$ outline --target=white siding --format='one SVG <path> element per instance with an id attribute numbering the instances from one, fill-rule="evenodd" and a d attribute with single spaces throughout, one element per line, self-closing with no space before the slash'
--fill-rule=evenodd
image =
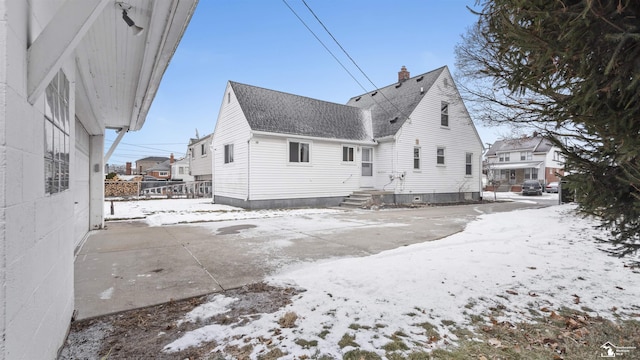
<path id="1" fill-rule="evenodd" d="M 293 136 L 287 138 L 283 137 L 276 137 L 254 136 L 251 140 L 251 167 L 250 200 L 305 198 L 344 196 L 348 195 L 359 188 L 361 151 L 359 145 L 352 145 L 356 150 L 355 162 L 342 163 L 342 146 L 349 143 L 330 142 L 319 140 L 298 139 Z M 310 143 L 310 163 L 289 163 L 289 157 L 288 140 Z"/>
<path id="2" fill-rule="evenodd" d="M 395 156 L 394 152 L 395 148 L 395 143 L 392 141 L 388 141 L 384 142 L 380 142 L 374 149 L 374 159 L 375 189 L 391 191 L 395 189 L 396 179 L 392 183 L 390 176 L 399 175 L 394 172 Z"/>
<path id="3" fill-rule="evenodd" d="M 212 149 L 213 155 L 213 187 L 214 195 L 246 200 L 248 195 L 248 144 L 247 142 L 250 136 L 250 128 L 230 86 L 228 84 L 226 89 L 213 136 Z M 234 152 L 234 157 L 233 162 L 224 164 L 224 146 L 228 144 L 233 144 Z M 229 92 L 232 92 L 229 98 Z"/>
<path id="4" fill-rule="evenodd" d="M 29 104 L 26 93 L 27 73 L 26 46 L 48 21 L 61 1 L 31 2 L 20 0 L 10 0 L 0 5 L 0 42 L 4 60 L 0 61 L 0 160 L 0 209 L 0 309 L 0 359 L 54 359 L 59 346 L 63 343 L 73 310 L 73 263 L 74 239 L 81 234 L 74 235 L 74 192 L 78 185 L 73 177 L 68 191 L 45 196 L 44 173 L 44 96 L 39 97 L 33 105 Z M 73 61 L 67 63 L 64 70 L 70 82 L 70 103 L 75 104 L 75 78 Z M 71 144 L 70 164 L 73 170 L 76 165 L 74 134 L 75 122 L 71 120 Z M 73 104 L 70 108 L 71 119 L 75 119 Z M 72 170 L 72 174 L 75 178 L 78 172 Z"/>
<path id="5" fill-rule="evenodd" d="M 197 180 L 211 180 L 212 176 L 212 153 L 211 148 L 212 140 L 212 136 L 207 136 L 190 145 L 190 150 L 188 155 L 191 174 Z M 204 154 L 202 153 L 204 148 Z"/>
<path id="6" fill-rule="evenodd" d="M 405 179 L 396 184 L 396 193 L 438 193 L 477 192 L 481 190 L 481 166 L 482 144 L 468 113 L 455 87 L 448 71 L 444 71 L 436 82 L 426 94 L 397 135 L 397 172 L 406 171 Z M 441 101 L 449 103 L 449 127 L 441 126 Z M 414 146 L 421 146 L 421 169 L 413 170 L 413 152 Z M 438 147 L 445 148 L 445 165 L 436 165 L 436 152 Z M 465 172 L 466 153 L 472 153 L 472 176 L 466 176 Z M 448 77 L 449 86 L 444 86 L 443 77 Z"/>

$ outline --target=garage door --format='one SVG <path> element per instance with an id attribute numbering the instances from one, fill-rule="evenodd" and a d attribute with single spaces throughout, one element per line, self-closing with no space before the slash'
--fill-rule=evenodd
<path id="1" fill-rule="evenodd" d="M 89 231 L 89 205 L 90 201 L 89 190 L 89 177 L 90 173 L 89 156 L 89 134 L 76 117 L 75 127 L 76 131 L 75 142 L 75 160 L 73 176 L 74 210 L 74 244 L 77 249 Z"/>

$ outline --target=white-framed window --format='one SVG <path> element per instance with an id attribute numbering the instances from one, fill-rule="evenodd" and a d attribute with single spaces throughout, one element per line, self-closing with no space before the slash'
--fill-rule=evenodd
<path id="1" fill-rule="evenodd" d="M 202 143 L 204 144 L 201 144 L 201 156 L 205 156 L 206 154 L 206 144 Z"/>
<path id="2" fill-rule="evenodd" d="M 310 163 L 310 145 L 309 143 L 293 141 L 289 141 L 289 163 Z"/>
<path id="3" fill-rule="evenodd" d="M 465 158 L 465 175 L 472 175 L 472 162 L 473 154 L 471 153 L 466 153 Z"/>
<path id="4" fill-rule="evenodd" d="M 44 138 L 45 194 L 51 194 L 58 193 L 69 189 L 70 148 L 69 89 L 69 83 L 63 71 L 61 69 L 48 85 L 45 91 L 44 128 Z"/>
<path id="5" fill-rule="evenodd" d="M 500 153 L 499 156 L 499 162 L 509 162 L 510 160 L 510 153 L 506 152 L 508 153 Z"/>
<path id="6" fill-rule="evenodd" d="M 437 162 L 436 160 L 437 165 L 445 165 L 445 148 L 443 147 L 438 147 L 437 150 Z"/>
<path id="7" fill-rule="evenodd" d="M 532 160 L 532 153 L 531 151 L 527 151 L 525 152 L 520 152 L 520 160 L 523 161 L 528 160 L 526 161 Z"/>
<path id="8" fill-rule="evenodd" d="M 538 178 L 538 169 L 536 168 L 525 168 L 524 171 L 524 176 L 525 180 L 537 180 Z"/>
<path id="9" fill-rule="evenodd" d="M 178 166 L 178 174 L 180 175 L 184 175 L 185 171 L 184 173 L 184 167 L 180 166 L 179 168 Z"/>
<path id="10" fill-rule="evenodd" d="M 413 150 L 413 168 L 416 169 L 416 170 L 421 168 L 421 161 L 420 157 L 421 153 L 421 148 L 419 147 L 414 147 Z"/>
<path id="11" fill-rule="evenodd" d="M 442 101 L 441 104 L 441 126 L 448 127 L 449 125 L 448 106 L 450 105 L 446 102 Z"/>
<path id="12" fill-rule="evenodd" d="M 354 162 L 355 160 L 355 149 L 353 146 L 343 145 L 342 148 L 342 161 L 345 162 Z"/>
<path id="13" fill-rule="evenodd" d="M 226 164 L 234 162 L 234 145 L 232 144 L 227 144 L 225 145 L 224 146 L 224 163 Z"/>
<path id="14" fill-rule="evenodd" d="M 167 171 L 159 171 L 158 174 L 160 176 L 167 176 L 169 175 Z"/>

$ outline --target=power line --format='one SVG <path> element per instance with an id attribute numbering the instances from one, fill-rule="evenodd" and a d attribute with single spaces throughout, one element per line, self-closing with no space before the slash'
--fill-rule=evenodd
<path id="1" fill-rule="evenodd" d="M 380 91 L 378 87 L 362 69 L 339 42 L 320 19 L 310 7 L 305 0 L 302 1 L 309 11 L 315 18 L 328 34 L 340 48 L 343 52 L 351 61 L 362 74 L 370 83 L 374 87 L 376 91 Z M 383 92 L 379 93 L 402 115 L 408 117 L 388 98 L 386 96 Z"/>
<path id="2" fill-rule="evenodd" d="M 324 43 L 306 23 L 296 12 L 287 2 L 286 0 L 282 0 L 285 4 L 290 10 L 300 21 L 307 29 L 325 49 L 340 65 L 351 77 L 363 90 L 363 91 L 367 92 L 366 88 L 358 81 L 355 77 L 342 63 Z"/>

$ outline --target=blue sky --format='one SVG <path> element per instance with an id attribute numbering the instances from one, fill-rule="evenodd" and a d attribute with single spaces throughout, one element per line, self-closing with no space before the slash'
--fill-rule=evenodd
<path id="1" fill-rule="evenodd" d="M 213 132 L 226 85 L 228 80 L 343 104 L 351 97 L 375 89 L 340 49 L 308 10 L 302 0 L 245 0 L 200 0 L 196 11 L 166 72 L 145 123 L 140 131 L 127 133 L 109 160 L 109 164 L 122 164 L 148 156 L 184 156 L 190 138 L 195 137 L 196 131 L 202 136 Z M 455 76 L 455 46 L 477 18 L 466 8 L 474 6 L 475 0 L 407 0 L 399 1 L 377 0 L 305 0 L 308 5 L 377 87 L 384 87 L 395 82 L 401 66 L 406 66 L 413 76 L 447 65 Z M 354 80 L 292 12 L 287 4 L 295 11 L 358 81 Z M 499 136 L 498 131 L 486 128 L 475 122 L 483 142 L 494 142 Z M 109 148 L 117 135 L 110 130 L 106 133 L 105 150 Z"/>

